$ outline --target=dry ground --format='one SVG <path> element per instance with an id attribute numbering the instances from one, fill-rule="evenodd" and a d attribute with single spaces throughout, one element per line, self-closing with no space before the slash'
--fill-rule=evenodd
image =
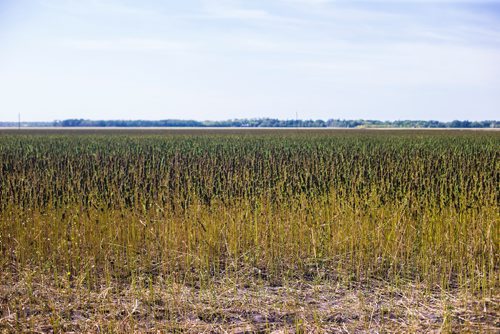
<path id="1" fill-rule="evenodd" d="M 227 279 L 203 287 L 189 286 L 158 279 L 153 282 L 147 279 L 135 281 L 129 285 L 104 284 L 99 289 L 90 291 L 76 280 L 72 281 L 43 277 L 33 272 L 16 277 L 3 274 L 0 289 L 0 333 L 30 332 L 35 333 L 69 332 L 122 333 L 283 333 L 370 333 L 405 332 L 500 332 L 500 299 L 498 295 L 491 298 L 474 297 L 436 290 L 430 291 L 421 286 L 405 283 L 398 287 L 390 286 L 381 282 L 360 283 L 352 284 L 316 282 L 289 282 L 279 286 L 270 286 L 259 280 L 240 282 Z"/>

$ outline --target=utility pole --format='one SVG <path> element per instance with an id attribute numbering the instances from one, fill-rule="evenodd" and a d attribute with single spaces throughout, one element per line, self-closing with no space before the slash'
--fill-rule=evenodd
<path id="1" fill-rule="evenodd" d="M 18 113 L 18 128 L 20 131 L 21 127 L 21 115 L 22 114 Z"/>

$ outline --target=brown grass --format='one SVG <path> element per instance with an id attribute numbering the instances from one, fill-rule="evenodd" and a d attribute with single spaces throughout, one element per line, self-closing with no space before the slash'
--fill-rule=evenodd
<path id="1" fill-rule="evenodd" d="M 42 277 L 37 273 L 26 273 L 21 277 L 3 277 L 4 281 L 16 283 L 0 285 L 0 331 L 5 332 L 100 332 L 109 333 L 118 332 L 155 333 L 159 332 L 196 333 L 384 333 L 460 332 L 498 332 L 500 323 L 500 301 L 498 297 L 479 299 L 454 291 L 429 291 L 426 287 L 407 282 L 398 287 L 380 281 L 360 282 L 350 285 L 293 281 L 287 282 L 281 286 L 269 286 L 265 281 L 247 278 L 243 281 L 222 280 L 205 287 L 188 286 L 158 279 L 153 282 L 149 280 L 139 280 L 130 285 L 102 285 L 97 289 L 88 290 L 85 286 L 60 278 L 55 286 L 53 277 Z"/>

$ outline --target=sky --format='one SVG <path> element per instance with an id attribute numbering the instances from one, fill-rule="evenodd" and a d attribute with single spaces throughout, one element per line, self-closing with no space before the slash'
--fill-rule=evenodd
<path id="1" fill-rule="evenodd" d="M 49 121 L 73 118 L 96 119 L 177 119 L 213 120 L 268 117 L 283 119 L 353 119 L 496 120 L 500 119 L 500 1 L 404 0 L 369 1 L 337 0 L 141 0 L 0 0 L 0 121 L 16 121 L 20 113 L 22 121 Z"/>

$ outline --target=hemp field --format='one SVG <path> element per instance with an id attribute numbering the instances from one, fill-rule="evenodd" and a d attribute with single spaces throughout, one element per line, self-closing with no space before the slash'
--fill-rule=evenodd
<path id="1" fill-rule="evenodd" d="M 381 130 L 0 130 L 0 332 L 169 332 L 186 333 L 419 332 L 500 332 L 499 253 L 500 131 Z"/>

